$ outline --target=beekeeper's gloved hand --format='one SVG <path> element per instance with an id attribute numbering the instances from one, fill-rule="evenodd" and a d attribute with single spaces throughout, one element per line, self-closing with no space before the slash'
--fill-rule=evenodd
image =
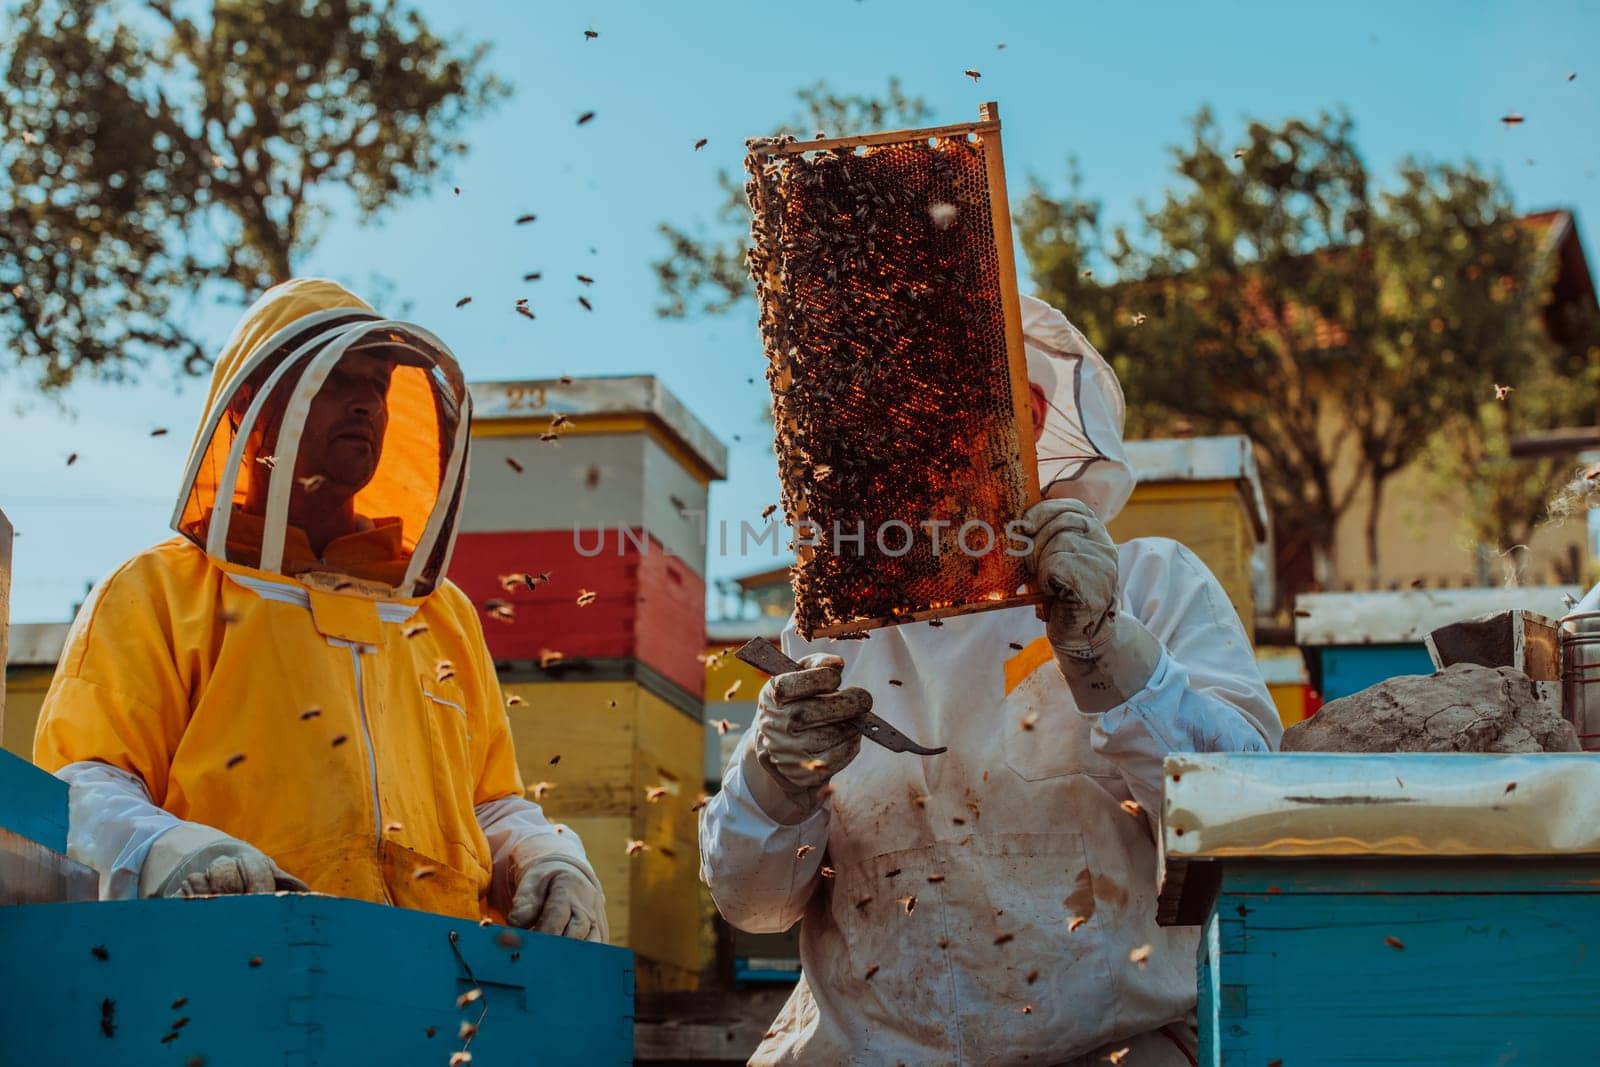
<path id="1" fill-rule="evenodd" d="M 512 862 L 516 886 L 507 915 L 507 925 L 554 935 L 603 943 L 609 939 L 604 895 L 593 872 L 568 855 L 548 852 L 541 838 L 535 837 L 520 843 L 513 849 Z"/>
<path id="2" fill-rule="evenodd" d="M 862 738 L 853 720 L 872 709 L 872 698 L 867 691 L 854 687 L 841 690 L 843 659 L 825 654 L 813 654 L 800 661 L 801 670 L 774 676 L 766 682 L 759 694 L 757 715 L 742 757 L 743 774 L 758 804 L 776 823 L 793 824 L 805 820 L 817 807 L 821 788 L 857 756 Z"/>
<path id="3" fill-rule="evenodd" d="M 207 826 L 194 823 L 182 823 L 163 833 L 155 839 L 140 871 L 140 896 L 145 897 L 186 897 L 232 894 L 271 893 L 281 889 L 303 892 L 310 891 L 304 883 L 281 869 L 263 852 L 251 845 Z"/>
<path id="4" fill-rule="evenodd" d="M 1032 506 L 1022 517 L 1022 530 L 1034 540 L 1028 563 L 1036 588 L 1051 597 L 1045 606 L 1046 634 L 1081 711 L 1100 712 L 1122 704 L 1146 686 L 1161 658 L 1161 644 L 1138 620 L 1118 610 L 1118 552 L 1105 527 L 1089 505 L 1074 499 L 1046 499 Z"/>

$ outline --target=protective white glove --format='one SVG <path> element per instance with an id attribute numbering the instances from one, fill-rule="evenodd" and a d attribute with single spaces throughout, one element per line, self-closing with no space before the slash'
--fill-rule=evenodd
<path id="1" fill-rule="evenodd" d="M 280 889 L 302 892 L 310 891 L 305 883 L 279 868 L 267 855 L 251 845 L 207 826 L 195 823 L 183 823 L 161 834 L 152 844 L 140 872 L 140 896 L 145 897 L 189 897 L 231 894 L 272 893 Z"/>
<path id="2" fill-rule="evenodd" d="M 572 857 L 543 847 L 546 843 L 540 836 L 517 843 L 513 849 L 512 858 L 515 888 L 507 915 L 507 925 L 553 935 L 604 943 L 610 939 L 604 895 L 592 870 Z"/>
<path id="3" fill-rule="evenodd" d="M 844 661 L 835 655 L 813 654 L 800 661 L 801 670 L 771 677 L 760 691 L 751 742 L 746 744 L 742 761 L 745 779 L 758 804 L 776 823 L 795 824 L 807 818 L 817 807 L 821 788 L 858 755 L 862 737 L 853 720 L 872 709 L 872 697 L 866 690 L 856 687 L 840 690 Z"/>
<path id="4" fill-rule="evenodd" d="M 1036 587 L 1050 597 L 1045 606 L 1046 634 L 1081 711 L 1102 712 L 1123 703 L 1146 686 L 1161 658 L 1161 644 L 1138 620 L 1118 611 L 1118 552 L 1103 523 L 1088 504 L 1074 499 L 1045 499 L 1030 507 L 1022 519 L 1022 531 L 1034 540 L 1027 564 Z"/>

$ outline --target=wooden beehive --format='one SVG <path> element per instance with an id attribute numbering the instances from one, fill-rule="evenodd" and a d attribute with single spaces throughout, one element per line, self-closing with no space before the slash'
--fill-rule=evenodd
<path id="1" fill-rule="evenodd" d="M 1037 598 L 1017 592 L 1028 579 L 1016 541 L 1005 536 L 1006 525 L 1040 496 L 997 109 L 986 103 L 974 123 L 805 142 L 780 137 L 749 142 L 747 190 L 754 210 L 750 264 L 760 302 L 786 515 L 797 531 L 794 582 L 798 630 L 807 637 L 848 634 L 885 625 L 1013 605 Z"/>

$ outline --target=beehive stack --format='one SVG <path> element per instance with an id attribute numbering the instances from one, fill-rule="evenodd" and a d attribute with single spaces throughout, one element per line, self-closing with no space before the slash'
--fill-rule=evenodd
<path id="1" fill-rule="evenodd" d="M 1013 604 L 1026 578 L 1021 557 L 1006 551 L 1005 525 L 1039 495 L 997 119 L 990 104 L 975 124 L 811 142 L 780 138 L 751 141 L 747 160 L 754 217 L 750 263 L 760 302 L 786 515 L 791 524 L 823 541 L 814 548 L 798 537 L 794 578 L 798 630 L 807 637 L 847 634 L 876 626 Z"/>
<path id="2" fill-rule="evenodd" d="M 709 483 L 725 474 L 726 451 L 699 420 L 652 376 L 475 383 L 470 481 L 449 576 L 483 609 L 485 636 L 511 705 L 509 714 L 523 780 L 551 817 L 570 825 L 582 838 L 605 889 L 613 943 L 633 949 L 641 991 L 694 988 L 703 965 L 695 810 L 702 783 L 706 539 L 703 530 Z"/>

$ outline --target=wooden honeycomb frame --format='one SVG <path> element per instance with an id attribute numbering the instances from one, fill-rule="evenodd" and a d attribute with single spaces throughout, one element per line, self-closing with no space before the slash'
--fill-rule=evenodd
<path id="1" fill-rule="evenodd" d="M 976 439 L 1002 443 L 1009 451 L 992 466 L 1004 505 L 979 516 L 997 530 L 1040 497 L 1038 474 L 997 105 L 984 103 L 977 122 L 800 142 L 787 137 L 750 141 L 748 191 L 755 214 L 751 265 L 762 307 L 762 330 L 767 349 L 786 516 L 797 528 L 810 518 L 832 465 L 818 462 L 815 452 L 828 453 L 830 443 L 805 430 L 804 396 L 855 402 L 863 419 L 897 413 L 871 408 L 876 392 L 861 388 L 859 378 L 832 383 L 795 369 L 814 352 L 852 348 L 872 359 L 857 359 L 856 370 L 875 360 L 887 365 L 897 358 L 908 366 L 923 355 L 894 357 L 882 343 L 859 340 L 870 332 L 870 318 L 846 307 L 849 300 L 866 301 L 872 265 L 894 264 L 894 255 L 877 252 L 875 239 L 927 255 L 925 247 L 944 240 L 909 224 L 880 235 L 871 217 L 885 199 L 904 224 L 916 200 L 917 178 L 930 168 L 934 177 L 921 183 L 922 190 L 946 181 L 951 189 L 977 178 L 976 157 L 981 156 L 982 204 L 969 200 L 968 207 L 987 214 L 987 225 L 964 226 L 958 253 L 942 253 L 941 263 L 959 260 L 958 277 L 967 278 L 967 264 L 987 286 L 943 288 L 909 283 L 940 305 L 966 302 L 983 313 L 966 325 L 990 340 L 991 417 L 970 419 L 989 428 Z M 974 563 L 968 587 L 982 579 L 991 587 L 977 595 L 954 575 L 955 564 L 939 564 L 951 577 L 952 595 L 927 596 L 934 580 L 920 577 L 916 594 L 899 585 L 891 596 L 874 587 L 877 573 L 892 581 L 898 557 L 876 556 L 876 568 L 852 564 L 854 584 L 838 571 L 839 557 L 797 541 L 793 581 L 799 630 L 807 637 L 853 635 L 873 628 L 1039 602 L 1041 595 L 1016 591 L 1027 579 L 1018 557 L 1006 564 Z M 849 248 L 841 271 L 836 247 L 814 255 L 819 227 L 807 228 L 792 216 L 797 202 L 815 215 L 825 203 L 832 240 L 844 240 Z M 881 194 L 875 181 L 850 179 L 850 167 L 871 168 L 880 160 L 879 170 L 900 166 L 907 185 Z M 966 350 L 939 352 L 958 376 L 981 374 Z M 832 197 L 840 192 L 836 170 L 843 170 L 843 189 L 857 199 L 854 218 L 839 213 Z M 873 289 L 872 301 L 885 302 L 905 292 L 905 278 L 897 291 Z M 790 342 L 821 329 L 826 342 L 814 347 Z M 972 449 L 971 458 L 991 459 L 1001 452 Z M 795 164 L 808 160 L 820 165 L 808 175 Z M 922 360 L 917 369 L 936 374 L 935 361 Z M 915 310 L 919 327 L 938 317 Z M 863 481 L 862 502 L 877 496 Z M 850 264 L 866 264 L 852 275 Z M 871 606 L 852 609 L 851 600 Z M 963 407 L 952 414 L 975 414 Z"/>

